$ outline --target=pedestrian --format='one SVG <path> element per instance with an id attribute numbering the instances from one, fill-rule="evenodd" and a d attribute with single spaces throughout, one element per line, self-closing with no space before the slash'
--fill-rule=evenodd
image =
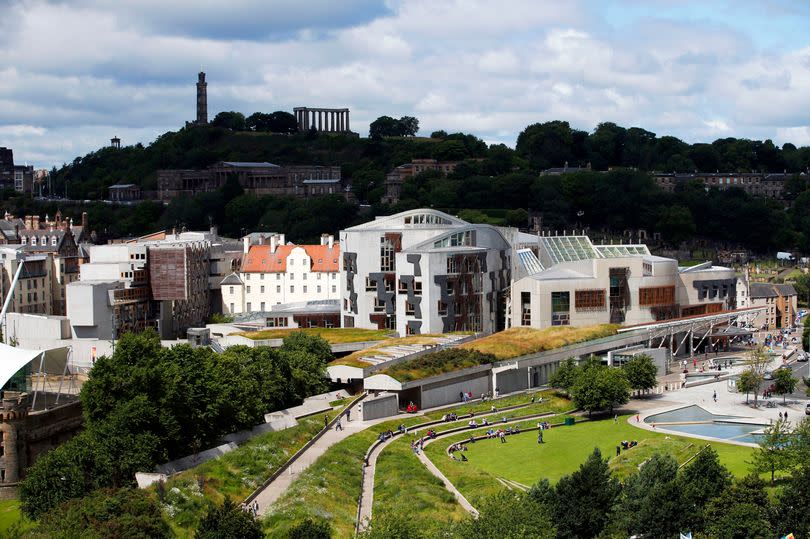
<path id="1" fill-rule="evenodd" d="M 618 421 L 618 415 L 616 414 L 614 414 L 614 423 L 617 423 Z"/>
<path id="2" fill-rule="evenodd" d="M 540 444 L 544 443 L 543 434 L 542 430 L 541 429 L 538 433 L 538 443 Z"/>
<path id="3" fill-rule="evenodd" d="M 717 396 L 716 389 L 713 393 L 713 400 L 716 404 L 717 400 Z"/>
<path id="4" fill-rule="evenodd" d="M 636 416 L 636 421 L 637 423 L 640 422 L 640 416 L 638 413 Z"/>
<path id="5" fill-rule="evenodd" d="M 779 418 L 779 420 L 782 420 L 782 414 L 781 410 L 778 414 Z"/>
<path id="6" fill-rule="evenodd" d="M 787 421 L 788 417 L 787 411 L 785 411 L 784 414 L 784 420 Z"/>
<path id="7" fill-rule="evenodd" d="M 335 430 L 338 431 L 338 430 L 342 431 L 343 429 L 340 419 L 338 419 L 335 425 Z"/>
<path id="8" fill-rule="evenodd" d="M 621 452 L 621 448 L 620 445 L 617 445 L 616 448 L 616 456 L 619 456 Z"/>
<path id="9" fill-rule="evenodd" d="M 350 420 L 350 409 L 347 409 L 346 412 L 346 417 L 348 423 Z"/>

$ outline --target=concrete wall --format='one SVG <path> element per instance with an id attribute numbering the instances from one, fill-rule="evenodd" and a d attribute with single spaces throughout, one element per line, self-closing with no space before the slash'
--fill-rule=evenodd
<path id="1" fill-rule="evenodd" d="M 398 396 L 392 393 L 383 393 L 378 396 L 364 399 L 361 404 L 362 408 L 362 420 L 369 420 L 393 416 L 398 413 Z"/>
<path id="2" fill-rule="evenodd" d="M 516 368 L 499 372 L 495 374 L 494 383 L 500 394 L 510 393 L 516 391 L 528 389 L 529 385 L 527 368 Z"/>
<path id="3" fill-rule="evenodd" d="M 460 392 L 472 392 L 473 397 L 480 397 L 481 394 L 492 390 L 490 382 L 490 374 L 488 370 L 462 377 L 422 386 L 421 395 L 421 409 L 429 408 L 461 402 Z"/>

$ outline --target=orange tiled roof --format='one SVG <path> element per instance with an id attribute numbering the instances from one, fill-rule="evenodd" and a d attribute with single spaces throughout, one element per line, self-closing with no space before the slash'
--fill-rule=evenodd
<path id="1" fill-rule="evenodd" d="M 311 260 L 311 272 L 337 272 L 339 268 L 340 247 L 336 242 L 331 250 L 327 245 L 295 245 L 289 244 L 277 247 L 275 253 L 271 253 L 270 245 L 252 245 L 243 260 L 240 272 L 249 273 L 282 273 L 287 271 L 287 259 L 293 249 L 297 247 L 303 248 Z"/>

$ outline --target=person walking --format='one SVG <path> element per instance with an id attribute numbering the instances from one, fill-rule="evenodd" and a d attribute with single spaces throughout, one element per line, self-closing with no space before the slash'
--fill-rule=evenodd
<path id="1" fill-rule="evenodd" d="M 328 414 L 325 414 L 324 419 L 324 428 L 326 428 L 328 426 L 329 418 Z"/>
<path id="2" fill-rule="evenodd" d="M 538 433 L 538 444 L 542 444 L 544 443 L 543 434 L 542 430 L 541 429 Z"/>
<path id="3" fill-rule="evenodd" d="M 338 419 L 335 425 L 335 430 L 338 431 L 338 430 L 342 431 L 343 429 L 340 419 Z"/>
<path id="4" fill-rule="evenodd" d="M 716 404 L 717 400 L 717 396 L 716 389 L 713 393 L 713 400 Z"/>
<path id="5" fill-rule="evenodd" d="M 348 423 L 350 421 L 350 417 L 351 411 L 352 410 L 348 409 L 346 411 L 346 419 Z"/>

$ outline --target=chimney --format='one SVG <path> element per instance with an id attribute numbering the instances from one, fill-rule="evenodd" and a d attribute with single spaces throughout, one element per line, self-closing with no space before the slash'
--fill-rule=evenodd
<path id="1" fill-rule="evenodd" d="M 271 254 L 275 254 L 278 244 L 279 240 L 279 236 L 274 234 L 270 238 L 270 250 Z"/>
<path id="2" fill-rule="evenodd" d="M 259 235 L 258 240 L 258 245 L 264 245 L 265 243 L 265 236 L 263 235 Z"/>
<path id="3" fill-rule="evenodd" d="M 35 230 L 39 230 L 39 217 L 37 214 L 36 216 L 32 216 L 32 229 Z"/>
<path id="4" fill-rule="evenodd" d="M 31 230 L 32 228 L 32 216 L 28 215 L 27 214 L 24 218 L 25 228 L 27 230 Z"/>
<path id="5" fill-rule="evenodd" d="M 250 245 L 250 237 L 246 235 L 243 239 L 243 254 L 248 254 L 249 249 Z"/>
<path id="6" fill-rule="evenodd" d="M 328 246 L 330 250 L 334 247 L 334 236 L 330 234 L 328 237 Z"/>
<path id="7" fill-rule="evenodd" d="M 328 243 L 328 239 L 329 235 L 325 233 L 322 233 L 320 239 L 320 245 L 325 245 Z"/>
<path id="8" fill-rule="evenodd" d="M 81 224 L 84 232 L 87 233 L 88 221 L 88 216 L 87 212 L 82 212 L 81 219 Z"/>
<path id="9" fill-rule="evenodd" d="M 283 234 L 279 234 L 278 237 L 278 245 L 282 246 L 286 244 L 285 239 L 285 235 Z"/>

